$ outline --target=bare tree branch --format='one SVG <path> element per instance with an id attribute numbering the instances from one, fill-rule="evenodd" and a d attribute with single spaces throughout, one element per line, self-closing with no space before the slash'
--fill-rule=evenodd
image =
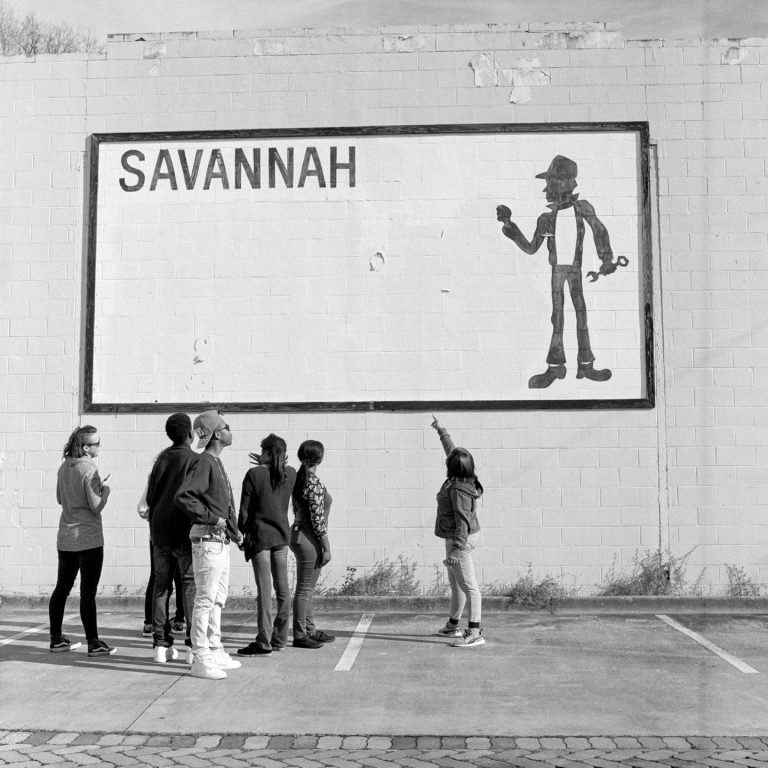
<path id="1" fill-rule="evenodd" d="M 103 45 L 90 33 L 82 33 L 65 24 L 56 24 L 39 21 L 34 12 L 30 12 L 22 19 L 18 18 L 13 9 L 0 0 L 0 56 L 11 56 L 23 54 L 29 56 L 40 54 L 57 54 L 77 52 L 96 52 L 103 49 Z"/>

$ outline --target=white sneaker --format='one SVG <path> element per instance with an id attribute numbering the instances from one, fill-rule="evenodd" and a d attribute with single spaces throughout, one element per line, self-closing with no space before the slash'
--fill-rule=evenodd
<path id="1" fill-rule="evenodd" d="M 467 648 L 480 646 L 485 644 L 485 639 L 482 635 L 482 630 L 469 628 L 464 631 L 463 637 L 452 642 L 450 646 L 454 647 Z"/>
<path id="2" fill-rule="evenodd" d="M 162 646 L 157 646 L 153 648 L 154 656 L 154 662 L 159 663 L 164 663 L 168 660 L 174 660 L 178 658 L 178 651 L 172 646 L 168 647 Z"/>
<path id="3" fill-rule="evenodd" d="M 195 656 L 193 651 L 191 647 L 187 647 L 186 654 L 186 664 L 191 666 L 193 664 Z"/>
<path id="4" fill-rule="evenodd" d="M 215 664 L 212 658 L 202 660 L 196 659 L 192 662 L 191 671 L 191 676 L 197 678 L 214 680 L 223 679 L 227 677 L 226 673 Z"/>
<path id="5" fill-rule="evenodd" d="M 229 654 L 225 652 L 223 648 L 218 648 L 216 649 L 212 649 L 212 658 L 217 667 L 224 670 L 230 670 L 239 668 L 242 666 L 240 661 L 232 658 Z"/>
<path id="6" fill-rule="evenodd" d="M 455 625 L 447 622 L 445 626 L 438 630 L 436 634 L 440 636 L 447 637 L 460 637 L 462 633 L 457 624 Z"/>

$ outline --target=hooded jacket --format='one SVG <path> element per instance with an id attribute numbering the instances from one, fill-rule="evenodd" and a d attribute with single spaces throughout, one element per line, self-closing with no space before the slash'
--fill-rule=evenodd
<path id="1" fill-rule="evenodd" d="M 469 535 L 481 530 L 477 516 L 477 501 L 483 493 L 476 487 L 474 480 L 447 478 L 437 493 L 437 513 L 435 527 L 435 535 L 441 538 L 453 540 L 453 548 L 460 551 L 469 549 L 467 541 Z M 455 447 L 450 436 L 444 428 L 437 430 L 447 457 Z"/>
<path id="2" fill-rule="evenodd" d="M 174 504 L 175 495 L 185 478 L 191 466 L 198 460 L 199 456 L 186 444 L 169 446 L 160 453 L 156 460 L 149 477 L 147 493 L 151 539 L 154 545 L 165 547 L 189 547 L 189 533 L 192 523 L 190 517 Z"/>

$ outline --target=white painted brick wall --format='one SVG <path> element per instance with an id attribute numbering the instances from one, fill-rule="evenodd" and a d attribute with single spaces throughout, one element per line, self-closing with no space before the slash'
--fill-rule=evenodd
<path id="1" fill-rule="evenodd" d="M 75 423 L 92 423 L 102 431 L 102 467 L 113 474 L 113 492 L 104 516 L 107 541 L 102 587 L 106 593 L 141 593 L 148 575 L 146 525 L 134 512 L 152 457 L 165 445 L 163 413 L 109 416 L 79 414 L 83 287 L 85 151 L 87 135 L 94 132 L 435 123 L 648 120 L 658 155 L 660 253 L 653 268 L 660 299 L 654 322 L 666 365 L 658 374 L 658 407 L 651 411 L 440 413 L 457 442 L 474 450 L 486 491 L 480 513 L 484 529 L 477 562 L 482 582 L 512 581 L 531 568 L 536 576 L 552 575 L 588 594 L 612 571 L 630 570 L 636 555 L 667 541 L 677 557 L 693 549 L 688 564 L 691 581 L 704 568 L 703 589 L 721 594 L 727 585 L 727 565 L 740 565 L 755 582 L 768 583 L 768 524 L 763 513 L 768 499 L 768 311 L 768 184 L 766 177 L 768 98 L 768 40 L 742 41 L 742 61 L 729 64 L 724 54 L 739 41 L 623 41 L 615 28 L 560 25 L 368 30 L 364 33 L 287 31 L 123 37 L 109 43 L 106 55 L 0 59 L 0 126 L 6 139 L 0 151 L 0 441 L 0 584 L 5 593 L 48 594 L 56 578 L 55 540 L 59 514 L 54 491 L 61 447 Z M 434 496 L 442 477 L 442 455 L 426 413 L 227 414 L 236 442 L 224 457 L 238 495 L 249 452 L 271 430 L 287 438 L 292 457 L 299 442 L 309 436 L 325 441 L 327 452 L 322 474 L 335 498 L 330 527 L 335 558 L 325 584 L 340 583 L 346 566 L 365 568 L 386 557 L 406 556 L 418 564 L 417 577 L 428 587 L 444 552 L 432 533 Z M 476 86 L 470 59 L 480 52 L 492 56 L 500 70 L 517 68 L 521 56 L 549 75 L 546 84 L 530 86 L 527 103 L 510 103 L 511 85 Z M 120 366 L 122 348 L 117 343 L 100 350 L 113 359 L 113 385 L 150 392 L 157 382 L 131 379 Z M 234 555 L 232 594 L 253 589 L 251 570 Z M 355 334 L 339 332 L 333 341 L 342 354 L 355 355 Z M 188 302 L 195 283 L 180 274 L 175 301 Z M 479 350 L 496 348 L 492 329 L 475 336 Z M 262 314 L 270 310 L 267 281 L 256 292 Z M 127 307 L 141 298 L 124 283 L 118 290 Z M 162 276 L 162 262 L 150 261 L 147 278 Z M 273 302 L 276 322 L 285 322 L 283 299 Z M 227 322 L 200 308 L 200 321 Z M 152 218 L 136 225 L 136 234 L 149 233 Z M 328 307 L 339 309 L 330 277 Z M 451 364 L 451 355 L 435 357 L 435 365 Z M 231 296 L 247 310 L 248 294 Z"/>

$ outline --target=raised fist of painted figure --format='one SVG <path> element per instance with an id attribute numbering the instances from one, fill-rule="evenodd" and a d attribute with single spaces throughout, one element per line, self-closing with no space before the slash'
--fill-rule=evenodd
<path id="1" fill-rule="evenodd" d="M 511 218 L 511 209 L 505 205 L 501 204 L 496 207 L 497 220 L 501 222 L 508 222 Z"/>

